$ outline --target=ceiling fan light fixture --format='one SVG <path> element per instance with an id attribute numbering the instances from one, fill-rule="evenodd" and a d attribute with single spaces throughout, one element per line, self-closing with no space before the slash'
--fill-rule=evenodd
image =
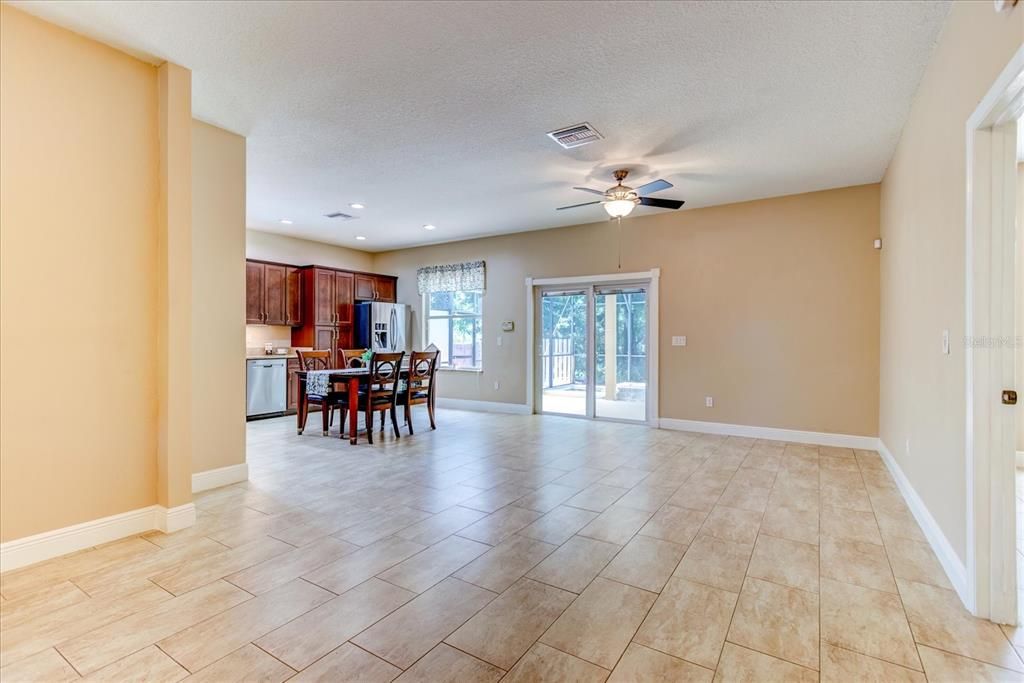
<path id="1" fill-rule="evenodd" d="M 615 200 L 604 202 L 603 207 L 610 217 L 617 218 L 626 217 L 631 213 L 635 206 L 635 201 L 628 199 L 615 199 Z"/>

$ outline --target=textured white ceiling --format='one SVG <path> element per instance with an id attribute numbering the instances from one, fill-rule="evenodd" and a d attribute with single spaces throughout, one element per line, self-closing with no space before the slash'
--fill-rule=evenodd
<path id="1" fill-rule="evenodd" d="M 612 168 L 633 167 L 632 185 L 661 176 L 677 186 L 657 196 L 685 199 L 689 208 L 880 181 L 949 7 L 947 2 L 771 2 L 13 2 L 27 11 L 157 62 L 167 59 L 192 69 L 195 116 L 248 137 L 248 226 L 375 251 L 418 244 L 602 220 L 600 206 L 555 213 L 554 207 L 588 200 L 571 185 L 610 186 Z M 589 120 L 607 139 L 575 150 L 563 150 L 545 136 L 546 131 Z M 321 216 L 335 209 L 357 213 L 360 219 L 343 223 Z M 350 201 L 368 205 L 363 211 L 348 210 Z M 633 215 L 660 210 L 641 207 Z"/>

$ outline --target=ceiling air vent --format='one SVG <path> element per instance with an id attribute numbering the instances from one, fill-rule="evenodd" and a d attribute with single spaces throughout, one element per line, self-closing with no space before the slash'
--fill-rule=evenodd
<path id="1" fill-rule="evenodd" d="M 346 221 L 354 219 L 358 217 L 338 211 L 329 213 L 323 215 L 328 218 L 345 220 Z"/>
<path id="2" fill-rule="evenodd" d="M 548 136 L 564 148 L 569 149 L 585 145 L 603 139 L 602 135 L 588 123 L 585 122 L 547 133 Z"/>

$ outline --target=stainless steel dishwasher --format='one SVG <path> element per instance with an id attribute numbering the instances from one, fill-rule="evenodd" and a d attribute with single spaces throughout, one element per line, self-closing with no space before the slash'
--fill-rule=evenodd
<path id="1" fill-rule="evenodd" d="M 247 417 L 285 412 L 287 399 L 287 359 L 267 359 L 251 359 L 247 361 L 247 398 L 246 413 Z"/>

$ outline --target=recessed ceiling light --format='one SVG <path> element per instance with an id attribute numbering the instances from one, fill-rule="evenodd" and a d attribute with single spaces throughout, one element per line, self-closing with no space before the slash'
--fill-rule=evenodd
<path id="1" fill-rule="evenodd" d="M 288 219 L 281 219 L 280 222 L 281 224 L 290 225 L 294 222 L 293 221 Z"/>
<path id="2" fill-rule="evenodd" d="M 365 207 L 366 206 L 360 203 L 350 203 L 349 206 L 354 209 L 364 209 Z"/>
<path id="3" fill-rule="evenodd" d="M 359 235 L 355 237 L 355 239 L 361 241 L 366 240 L 366 237 L 361 235 Z"/>
<path id="4" fill-rule="evenodd" d="M 424 229 L 429 230 L 435 230 L 436 226 L 432 224 L 427 224 L 423 226 Z"/>

